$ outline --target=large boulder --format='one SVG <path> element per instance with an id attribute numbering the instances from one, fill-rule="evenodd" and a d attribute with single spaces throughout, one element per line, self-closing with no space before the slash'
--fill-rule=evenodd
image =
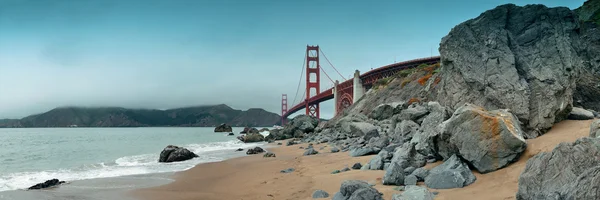
<path id="1" fill-rule="evenodd" d="M 159 161 L 160 162 L 175 162 L 188 160 L 199 156 L 185 148 L 180 147 L 173 145 L 168 145 L 168 146 L 164 148 L 160 154 Z"/>
<path id="2" fill-rule="evenodd" d="M 370 155 L 378 153 L 380 150 L 377 149 L 373 147 L 363 147 L 361 148 L 357 148 L 350 151 L 350 156 L 352 157 L 356 157 Z"/>
<path id="3" fill-rule="evenodd" d="M 387 168 L 383 178 L 382 181 L 384 185 L 400 185 L 404 184 L 404 169 L 397 163 L 392 162 L 388 168 Z"/>
<path id="4" fill-rule="evenodd" d="M 214 132 L 232 132 L 232 128 L 231 126 L 224 123 L 220 125 L 216 127 L 215 126 Z"/>
<path id="5" fill-rule="evenodd" d="M 352 137 L 364 137 L 365 140 L 370 140 L 370 138 L 379 136 L 378 132 L 377 127 L 372 124 L 365 122 L 350 122 L 348 123 L 344 123 L 342 126 L 343 131 L 347 133 Z"/>
<path id="6" fill-rule="evenodd" d="M 425 116 L 429 113 L 429 111 L 426 107 L 419 104 L 411 104 L 408 108 L 401 111 L 398 117 L 399 120 L 397 121 L 406 120 L 419 121 L 419 119 Z"/>
<path id="7" fill-rule="evenodd" d="M 467 104 L 457 109 L 451 118 L 444 122 L 442 132 L 436 141 L 438 152 L 445 160 L 456 154 L 466 161 L 481 173 L 485 173 L 497 170 L 517 160 L 527 146 L 518 120 L 510 113 L 506 110 L 502 110 L 486 111 L 481 107 L 470 104 Z"/>
<path id="8" fill-rule="evenodd" d="M 555 199 L 574 199 L 565 197 L 576 195 L 580 195 L 587 196 L 591 194 L 595 194 L 595 198 L 573 198 L 576 199 L 597 199 L 598 192 L 597 188 L 599 179 L 598 174 L 594 171 L 585 172 L 599 166 L 600 166 L 600 138 L 591 138 L 585 137 L 577 140 L 573 143 L 560 143 L 550 152 L 543 152 L 536 155 L 528 160 L 525 168 L 519 178 L 518 191 L 516 197 L 520 200 Z M 585 185 L 585 183 L 593 183 L 594 181 L 596 184 Z M 575 192 L 583 192 L 578 194 Z"/>
<path id="9" fill-rule="evenodd" d="M 418 132 L 420 126 L 416 122 L 409 120 L 402 120 L 402 121 L 396 124 L 394 131 L 390 136 L 392 138 L 392 142 L 401 144 L 412 139 L 414 134 Z"/>
<path id="10" fill-rule="evenodd" d="M 334 195 L 333 200 L 383 200 L 381 192 L 380 193 L 366 182 L 357 180 L 345 180 L 340 187 L 340 191 Z"/>
<path id="11" fill-rule="evenodd" d="M 395 194 L 392 196 L 392 200 L 433 200 L 435 196 L 430 191 L 429 193 L 428 189 L 420 186 L 408 185 L 407 187 L 406 185 L 404 192 L 401 194 Z"/>
<path id="12" fill-rule="evenodd" d="M 593 121 L 591 125 L 590 126 L 590 133 L 589 137 L 596 138 L 600 138 L 600 119 L 598 120 Z"/>
<path id="13" fill-rule="evenodd" d="M 237 138 L 241 141 L 245 143 L 249 143 L 260 142 L 265 141 L 265 137 L 262 134 L 258 133 L 249 133 L 249 134 L 238 136 Z"/>
<path id="14" fill-rule="evenodd" d="M 446 108 L 442 106 L 437 102 L 428 102 L 427 106 L 429 113 L 424 119 L 420 127 L 416 133 L 412 137 L 411 143 L 415 143 L 415 149 L 420 153 L 424 155 L 437 155 L 437 149 L 435 149 L 435 143 L 434 139 L 441 131 L 441 125 L 445 120 L 449 119 L 451 115 Z"/>
<path id="15" fill-rule="evenodd" d="M 577 107 L 573 107 L 571 111 L 568 116 L 568 119 L 575 120 L 585 120 L 594 119 L 595 116 L 594 116 L 593 112 L 586 110 L 582 108 Z"/>
<path id="16" fill-rule="evenodd" d="M 467 164 L 461 161 L 460 158 L 454 155 L 447 160 L 442 164 L 435 167 L 429 171 L 429 175 L 425 178 L 425 184 L 430 188 L 439 189 L 462 188 L 475 182 L 476 178 L 469 168 Z"/>
<path id="17" fill-rule="evenodd" d="M 391 118 L 394 115 L 400 113 L 401 110 L 404 105 L 404 102 L 393 102 L 395 103 L 386 104 L 382 104 L 374 108 L 370 114 L 370 118 L 372 118 L 376 120 L 383 120 Z"/>
<path id="18" fill-rule="evenodd" d="M 476 18 L 462 23 L 453 28 L 441 41 L 439 50 L 441 57 L 442 67 L 440 72 L 442 79 L 439 85 L 437 97 L 441 104 L 455 109 L 467 102 L 482 106 L 489 110 L 508 109 L 523 123 L 523 128 L 526 132 L 525 138 L 535 138 L 550 129 L 554 123 L 566 118 L 573 104 L 573 95 L 579 70 L 587 63 L 595 62 L 589 56 L 600 52 L 585 52 L 581 49 L 587 44 L 581 42 L 578 17 L 567 7 L 548 8 L 542 5 L 517 6 L 513 4 L 499 6 L 483 13 Z"/>
<path id="19" fill-rule="evenodd" d="M 598 186 L 600 186 L 600 166 L 596 166 L 583 172 L 577 179 L 577 180 L 566 187 L 570 188 L 562 193 L 561 192 L 561 197 L 564 197 L 564 199 L 600 199 L 600 191 L 598 191 Z"/>
<path id="20" fill-rule="evenodd" d="M 50 179 L 52 180 L 48 180 L 42 183 L 39 183 L 28 188 L 28 190 L 32 190 L 43 189 L 60 185 L 61 184 L 65 183 L 65 181 L 60 181 L 57 179 Z"/>

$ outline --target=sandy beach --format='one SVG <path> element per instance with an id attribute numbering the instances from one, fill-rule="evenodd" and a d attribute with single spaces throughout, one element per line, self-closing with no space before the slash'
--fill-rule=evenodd
<path id="1" fill-rule="evenodd" d="M 177 173 L 172 177 L 176 180 L 169 184 L 157 187 L 134 190 L 129 195 L 138 199 L 159 200 L 167 199 L 174 200 L 192 200 L 241 199 L 246 200 L 285 199 L 312 199 L 311 194 L 318 189 L 327 191 L 331 197 L 338 191 L 342 180 L 362 180 L 376 184 L 375 188 L 384 194 L 384 199 L 391 199 L 392 194 L 402 192 L 392 189 L 397 186 L 383 186 L 381 179 L 385 172 L 381 170 L 353 170 L 336 174 L 329 174 L 334 170 L 352 166 L 356 162 L 365 163 L 369 161 L 372 156 L 357 157 L 350 157 L 348 152 L 330 153 L 330 147 L 325 144 L 314 145 L 320 153 L 312 156 L 301 156 L 305 149 L 299 149 L 300 145 L 306 147 L 307 144 L 289 146 L 270 146 L 268 150 L 277 154 L 277 158 L 263 158 L 262 154 L 232 159 L 220 162 L 201 164 L 189 170 Z M 527 159 L 541 152 L 551 151 L 556 145 L 562 142 L 572 142 L 579 138 L 588 136 L 592 120 L 582 121 L 574 121 L 568 120 L 556 124 L 548 133 L 535 139 L 528 140 L 527 149 L 518 162 L 512 164 L 507 167 L 497 171 L 485 174 L 480 174 L 474 171 L 477 179 L 474 183 L 464 188 L 440 190 L 430 190 L 439 192 L 435 199 L 449 200 L 454 199 L 515 199 L 518 185 L 518 177 L 526 165 Z M 284 174 L 279 171 L 288 168 L 295 168 L 295 172 Z M 429 169 L 442 162 L 437 162 L 425 166 Z M 319 150 L 322 146 L 327 146 L 324 150 Z"/>

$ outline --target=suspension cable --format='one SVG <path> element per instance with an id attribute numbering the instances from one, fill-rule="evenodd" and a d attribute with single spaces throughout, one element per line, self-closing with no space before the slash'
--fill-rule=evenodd
<path id="1" fill-rule="evenodd" d="M 321 47 L 320 51 L 323 55 L 326 60 L 339 75 L 345 80 L 347 79 L 336 69 L 328 59 L 325 54 L 325 53 L 322 49 Z"/>
<path id="2" fill-rule="evenodd" d="M 306 58 L 307 54 L 305 52 L 305 55 L 303 59 L 303 61 L 301 73 L 300 79 L 298 84 L 296 93 L 294 97 L 294 100 L 292 102 L 294 106 L 295 104 L 295 103 L 300 87 L 302 81 L 303 73 L 304 75 L 304 70 L 306 62 Z"/>

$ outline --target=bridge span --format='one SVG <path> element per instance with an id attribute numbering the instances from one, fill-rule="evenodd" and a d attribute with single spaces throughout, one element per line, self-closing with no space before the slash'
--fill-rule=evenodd
<path id="1" fill-rule="evenodd" d="M 285 124 L 285 119 L 295 112 L 305 109 L 305 114 L 313 117 L 320 118 L 319 105 L 322 102 L 334 99 L 335 113 L 337 115 L 357 101 L 363 96 L 367 89 L 370 89 L 377 80 L 390 77 L 403 70 L 414 68 L 422 64 L 435 64 L 440 62 L 440 56 L 422 58 L 389 64 L 360 74 L 359 70 L 356 70 L 353 78 L 340 83 L 337 79 L 333 87 L 320 92 L 320 72 L 324 72 L 327 77 L 332 80 L 321 68 L 320 61 L 320 51 L 319 46 L 307 46 L 306 53 L 305 67 L 306 75 L 306 98 L 302 101 L 288 109 L 286 93 L 282 95 L 282 124 Z"/>

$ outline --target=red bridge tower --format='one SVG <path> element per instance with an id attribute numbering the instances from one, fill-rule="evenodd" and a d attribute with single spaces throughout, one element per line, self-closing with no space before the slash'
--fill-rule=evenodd
<path id="1" fill-rule="evenodd" d="M 306 115 L 314 117 L 320 119 L 319 107 L 319 103 L 309 104 L 309 99 L 314 96 L 320 93 L 320 77 L 319 50 L 319 46 L 307 46 L 306 55 L 306 97 L 305 101 Z M 315 95 L 311 95 L 312 92 Z M 310 79 L 314 78 L 314 80 Z"/>

